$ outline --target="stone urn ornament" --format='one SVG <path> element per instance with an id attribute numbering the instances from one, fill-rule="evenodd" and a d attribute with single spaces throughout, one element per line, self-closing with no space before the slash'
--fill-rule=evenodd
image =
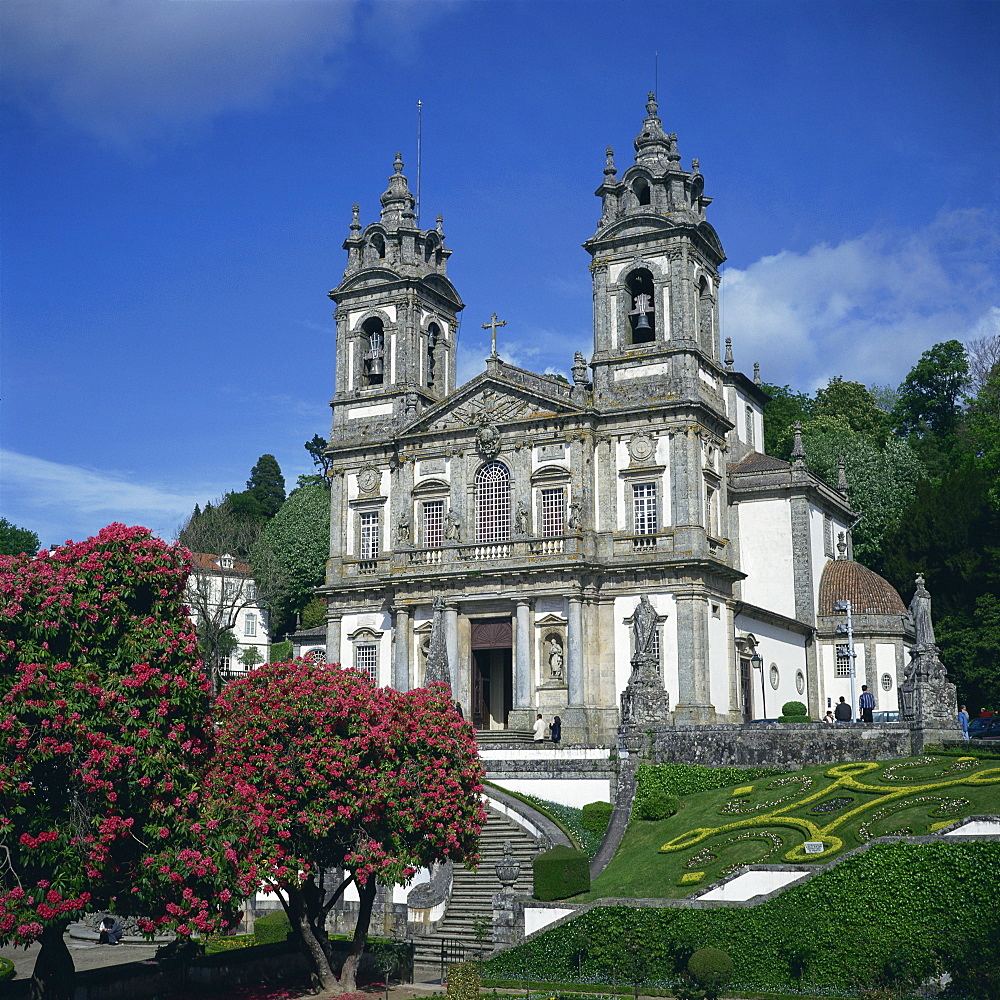
<path id="1" fill-rule="evenodd" d="M 520 865 L 513 857 L 510 841 L 504 841 L 503 858 L 495 866 L 496 876 L 506 890 L 511 888 L 517 880 L 520 874 Z"/>

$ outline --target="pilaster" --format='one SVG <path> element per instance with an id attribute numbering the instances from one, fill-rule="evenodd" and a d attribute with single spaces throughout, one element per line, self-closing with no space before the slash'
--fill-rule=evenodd
<path id="1" fill-rule="evenodd" d="M 409 655 L 410 649 L 410 612 L 408 607 L 396 607 L 395 615 L 394 632 L 395 647 L 394 648 L 393 687 L 404 692 L 410 689 Z"/>
<path id="2" fill-rule="evenodd" d="M 582 597 L 578 594 L 568 596 L 567 642 L 567 679 L 569 702 L 570 706 L 580 706 L 584 704 L 582 651 L 583 651 L 582 634 Z"/>
<path id="3" fill-rule="evenodd" d="M 526 599 L 517 599 L 514 626 L 515 638 L 514 661 L 514 708 L 523 708 L 530 705 L 531 656 L 530 625 L 530 602 Z"/>

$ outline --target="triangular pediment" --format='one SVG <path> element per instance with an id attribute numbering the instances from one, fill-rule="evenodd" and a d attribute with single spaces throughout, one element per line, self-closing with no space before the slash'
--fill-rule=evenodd
<path id="1" fill-rule="evenodd" d="M 444 399 L 427 409 L 405 429 L 405 433 L 477 428 L 487 423 L 498 427 L 523 420 L 542 419 L 579 412 L 579 408 L 572 403 L 562 384 L 547 377 L 505 365 L 504 370 L 510 377 L 484 373 L 471 380 Z"/>

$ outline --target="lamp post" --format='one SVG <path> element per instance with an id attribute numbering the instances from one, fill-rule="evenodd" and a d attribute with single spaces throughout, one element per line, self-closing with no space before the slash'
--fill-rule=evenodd
<path id="1" fill-rule="evenodd" d="M 764 662 L 760 654 L 755 648 L 750 661 L 753 668 L 760 671 L 762 692 L 762 719 L 767 718 L 766 707 L 766 700 L 764 678 L 763 668 Z"/>
<path id="2" fill-rule="evenodd" d="M 854 648 L 853 637 L 852 606 L 850 600 L 842 600 L 835 603 L 834 610 L 841 613 L 846 613 L 846 623 L 837 624 L 835 631 L 839 634 L 847 634 L 848 648 L 852 720 L 854 720 L 856 710 L 855 687 L 855 662 L 856 654 Z"/>

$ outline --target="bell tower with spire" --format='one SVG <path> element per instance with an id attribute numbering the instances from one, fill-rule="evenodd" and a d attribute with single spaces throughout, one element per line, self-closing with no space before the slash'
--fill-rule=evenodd
<path id="1" fill-rule="evenodd" d="M 603 182 L 595 193 L 602 201 L 602 215 L 595 235 L 583 245 L 592 257 L 595 350 L 593 363 L 595 389 L 603 396 L 636 377 L 675 376 L 691 368 L 687 356 L 693 352 L 718 367 L 718 311 L 719 267 L 726 258 L 716 231 L 706 220 L 707 199 L 697 159 L 688 170 L 682 169 L 676 134 L 664 132 L 654 95 L 650 92 L 641 131 L 634 141 L 635 161 L 619 179 L 611 147 L 607 148 Z"/>
<path id="2" fill-rule="evenodd" d="M 396 154 L 387 190 L 382 194 L 380 219 L 362 228 L 359 206 L 354 204 L 349 234 L 343 245 L 349 257 L 342 281 L 328 295 L 336 304 L 336 392 L 332 402 L 334 434 L 342 437 L 371 432 L 374 426 L 397 425 L 455 389 L 457 315 L 465 307 L 445 270 L 452 251 L 445 246 L 442 217 L 438 215 L 434 229 L 421 230 L 400 153 Z"/>

